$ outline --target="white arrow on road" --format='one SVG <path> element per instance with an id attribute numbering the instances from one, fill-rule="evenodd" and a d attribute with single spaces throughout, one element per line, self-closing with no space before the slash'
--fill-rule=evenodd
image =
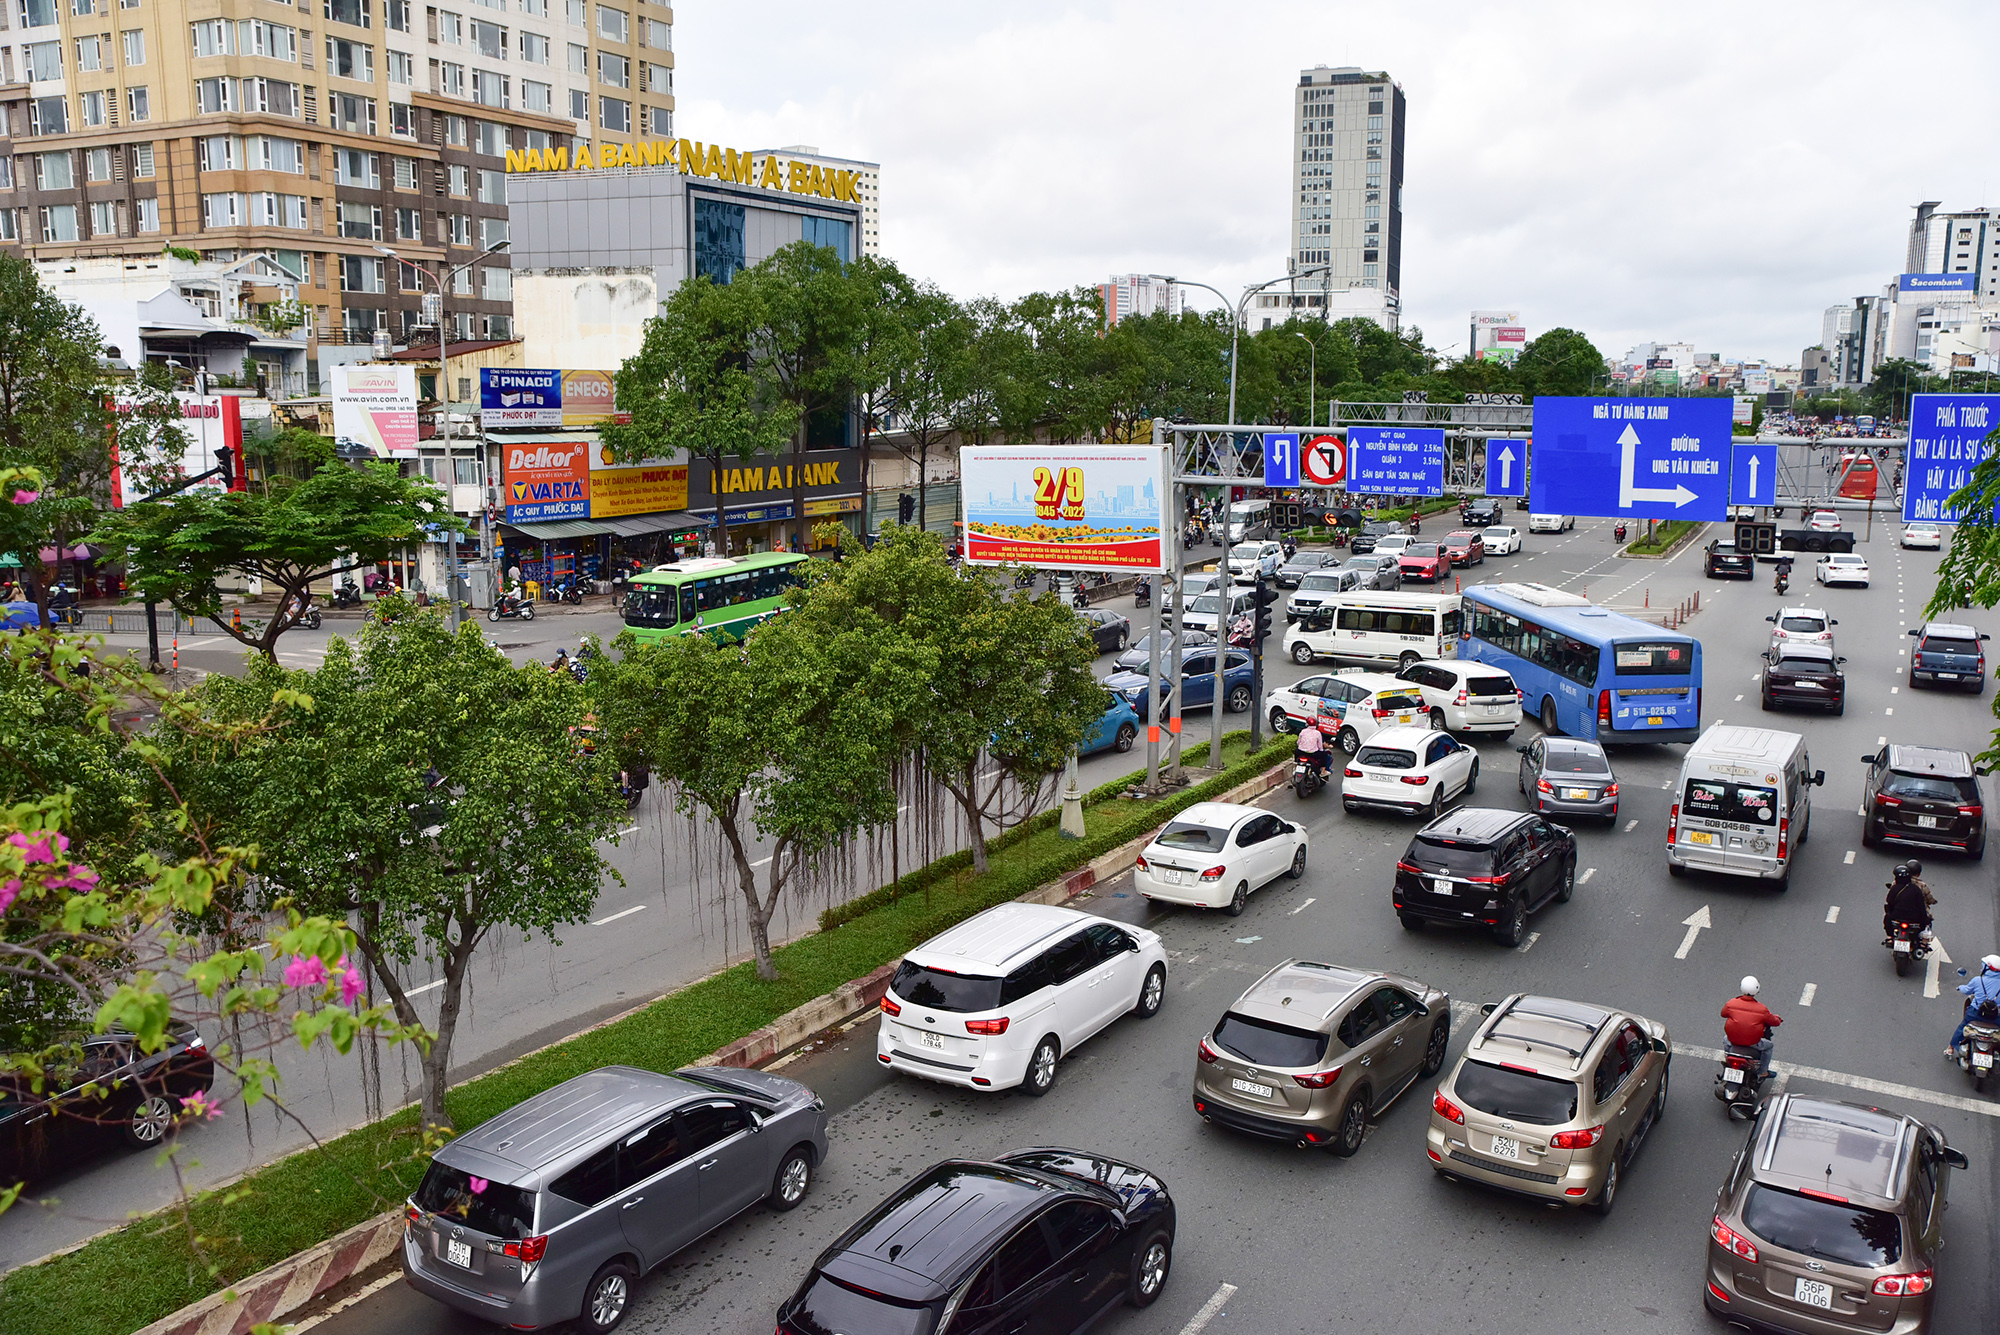
<path id="1" fill-rule="evenodd" d="M 1657 488 L 1642 488 L 1634 486 L 1635 452 L 1640 438 L 1629 422 L 1617 442 L 1622 446 L 1619 505 L 1621 509 L 1629 508 L 1635 501 L 1668 502 L 1678 508 L 1697 498 L 1697 494 L 1678 482 L 1672 490 Z"/>
<path id="2" fill-rule="evenodd" d="M 1749 488 L 1749 499 L 1754 502 L 1758 488 L 1757 483 L 1760 460 L 1758 456 L 1753 453 L 1750 458 L 1748 463 L 1750 477 Z"/>
<path id="3" fill-rule="evenodd" d="M 1926 998 L 1937 998 L 1940 994 L 1940 964 L 1949 964 L 1953 962 L 1939 940 L 1933 936 L 1932 952 L 1927 962 L 1925 993 Z"/>
<path id="4" fill-rule="evenodd" d="M 1697 938 L 1699 931 L 1712 926 L 1709 907 L 1706 904 L 1682 922 L 1688 929 L 1685 936 L 1675 954 L 1675 959 L 1683 959 L 1687 958 Z"/>
<path id="5" fill-rule="evenodd" d="M 1511 447 L 1505 447 L 1496 457 L 1501 465 L 1501 475 L 1500 484 L 1504 491 L 1511 489 L 1511 465 L 1515 457 Z"/>

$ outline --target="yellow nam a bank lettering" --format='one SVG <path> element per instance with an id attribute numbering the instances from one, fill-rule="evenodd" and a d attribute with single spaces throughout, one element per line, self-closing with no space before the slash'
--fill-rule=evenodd
<path id="1" fill-rule="evenodd" d="M 755 161 L 754 154 L 685 139 L 601 145 L 595 151 L 587 144 L 547 149 L 509 150 L 505 157 L 508 172 L 540 172 L 671 165 L 685 173 L 739 184 L 858 203 L 855 171 L 837 170 L 802 161 L 780 161 L 774 154 Z"/>
<path id="2" fill-rule="evenodd" d="M 806 464 L 799 468 L 800 481 L 795 485 L 792 466 L 730 468 L 722 471 L 722 494 L 788 489 L 800 484 L 807 487 L 830 486 L 838 483 L 838 461 Z"/>

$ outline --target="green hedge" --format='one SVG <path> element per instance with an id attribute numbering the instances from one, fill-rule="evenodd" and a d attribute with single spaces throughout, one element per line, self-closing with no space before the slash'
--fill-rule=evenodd
<path id="1" fill-rule="evenodd" d="M 1241 757 L 1220 776 L 1157 800 L 1109 800 L 1130 778 L 1097 789 L 1083 840 L 1062 840 L 1054 811 L 996 840 L 988 875 L 972 877 L 967 853 L 954 854 L 899 881 L 895 897 L 873 892 L 870 909 L 773 952 L 780 979 L 765 983 L 748 961 L 677 991 L 628 1016 L 457 1086 L 447 1100 L 454 1126 L 467 1130 L 542 1090 L 592 1069 L 618 1063 L 667 1072 L 689 1064 L 849 980 L 865 975 L 958 920 L 1068 873 L 1185 807 L 1244 781 L 1290 753 L 1289 737 L 1247 757 L 1247 733 L 1227 735 L 1224 752 Z M 0 1279 L 0 1332 L 124 1335 L 230 1284 L 235 1283 L 390 1207 L 411 1191 L 425 1166 L 415 1153 L 416 1114 L 408 1109 L 251 1174 L 230 1188 L 197 1196 L 191 1212 L 213 1274 L 191 1248 L 178 1212 L 158 1212 L 42 1264 L 18 1268 Z"/>
<path id="2" fill-rule="evenodd" d="M 1628 554 L 1641 555 L 1656 555 L 1670 548 L 1685 535 L 1698 527 L 1698 521 L 1670 520 L 1657 525 L 1650 540 L 1642 539 L 1631 541 L 1625 549 Z"/>

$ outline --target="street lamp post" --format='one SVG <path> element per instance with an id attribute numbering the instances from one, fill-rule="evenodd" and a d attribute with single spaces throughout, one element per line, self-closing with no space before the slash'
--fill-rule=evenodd
<path id="1" fill-rule="evenodd" d="M 409 264 L 417 273 L 430 279 L 436 286 L 439 304 L 439 396 L 444 412 L 442 437 L 445 451 L 446 496 L 448 507 L 456 485 L 451 412 L 451 384 L 449 366 L 449 348 L 450 332 L 446 308 L 447 280 L 420 264 Z M 446 569 L 446 597 L 449 609 L 449 624 L 455 633 L 462 623 L 458 538 L 455 533 L 449 535 Z M 449 270 L 447 276 L 452 279 L 496 253 L 509 247 L 512 242 L 504 240 L 470 260 Z M 394 248 L 378 244 L 376 251 L 408 264 Z M 482 540 L 482 553 L 487 549 Z"/>
<path id="2" fill-rule="evenodd" d="M 1294 335 L 1309 343 L 1309 401 L 1307 425 L 1312 427 L 1316 420 L 1316 341 L 1299 331 L 1293 331 Z"/>

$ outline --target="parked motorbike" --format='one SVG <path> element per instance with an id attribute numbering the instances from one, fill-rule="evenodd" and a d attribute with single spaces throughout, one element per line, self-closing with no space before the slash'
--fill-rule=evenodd
<path id="1" fill-rule="evenodd" d="M 1326 784 L 1325 770 L 1301 758 L 1296 757 L 1290 783 L 1296 797 L 1302 800 L 1316 795 Z"/>
<path id="2" fill-rule="evenodd" d="M 501 595 L 500 599 L 488 611 L 489 622 L 497 622 L 503 619 L 519 619 L 531 622 L 534 618 L 534 601 L 510 593 Z"/>
<path id="3" fill-rule="evenodd" d="M 1755 1115 L 1759 1088 L 1764 1081 L 1757 1076 L 1761 1058 L 1756 1048 L 1727 1043 L 1723 1050 L 1722 1065 L 1715 1078 L 1714 1093 L 1718 1100 L 1725 1102 L 1727 1113 L 1731 1120 L 1745 1120 Z"/>
<path id="4" fill-rule="evenodd" d="M 1152 588 L 1149 580 L 1142 578 L 1136 582 L 1134 594 L 1135 607 L 1149 607 L 1151 604 Z"/>
<path id="5" fill-rule="evenodd" d="M 1970 1019 L 1966 1022 L 1963 1044 L 1960 1049 L 1959 1063 L 1972 1079 L 1974 1090 L 1983 1092 L 1985 1081 L 1992 1074 L 1996 1060 L 2000 1058 L 2000 1017 Z"/>
<path id="6" fill-rule="evenodd" d="M 1900 976 L 1906 974 L 1912 962 L 1920 962 L 1928 958 L 1934 943 L 1932 933 L 1915 923 L 1895 923 L 1891 934 L 1885 938 L 1884 945 L 1892 950 L 1892 957 L 1896 972 Z"/>
<path id="7" fill-rule="evenodd" d="M 333 605 L 337 609 L 359 606 L 362 601 L 360 591 L 351 578 L 343 578 L 335 589 Z"/>
<path id="8" fill-rule="evenodd" d="M 572 575 L 554 588 L 553 593 L 557 601 L 574 605 L 581 605 L 584 597 L 586 581 L 579 575 Z"/>

